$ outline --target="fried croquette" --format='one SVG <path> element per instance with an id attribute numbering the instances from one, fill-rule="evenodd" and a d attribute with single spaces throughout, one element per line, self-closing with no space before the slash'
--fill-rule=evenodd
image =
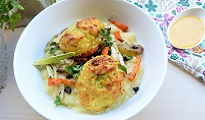
<path id="1" fill-rule="evenodd" d="M 90 54 L 86 54 L 87 56 L 93 53 L 96 47 L 97 48 L 98 47 L 101 41 L 98 37 L 99 35 L 99 30 L 103 29 L 105 28 L 103 22 L 102 23 L 99 19 L 93 17 L 87 18 L 78 21 L 71 26 L 66 29 L 61 33 L 62 35 L 61 39 L 60 37 L 59 48 L 64 52 L 75 52 L 76 57 L 77 56 L 81 56 L 83 54 L 85 58 L 85 53 L 87 53 L 87 52 L 91 53 Z M 93 51 L 93 52 L 89 52 L 90 51 L 92 51 Z"/>
<path id="2" fill-rule="evenodd" d="M 80 32 L 82 32 L 87 36 L 92 35 L 93 37 L 97 37 L 99 33 L 100 28 L 101 29 L 104 29 L 104 25 L 99 19 L 92 17 L 88 18 L 86 18 L 82 20 L 77 22 L 76 27 L 82 31 Z"/>
<path id="3" fill-rule="evenodd" d="M 107 55 L 102 55 L 91 59 L 84 65 L 83 69 L 80 74 L 77 81 L 76 86 L 81 104 L 85 109 L 96 112 L 101 111 L 109 107 L 117 98 L 123 94 L 124 86 L 125 72 L 118 68 L 119 62 L 112 57 Z"/>

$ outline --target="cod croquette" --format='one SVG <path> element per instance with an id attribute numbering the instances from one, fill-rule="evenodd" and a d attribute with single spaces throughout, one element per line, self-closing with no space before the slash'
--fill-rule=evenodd
<path id="1" fill-rule="evenodd" d="M 93 37 L 97 37 L 99 33 L 100 28 L 101 29 L 104 29 L 104 24 L 98 19 L 94 17 L 89 17 L 91 18 L 86 18 L 82 20 L 77 22 L 76 27 L 82 31 L 80 32 L 82 32 L 87 36 L 91 35 Z"/>
<path id="2" fill-rule="evenodd" d="M 79 21 L 78 21 L 71 26 L 66 29 L 62 32 L 62 37 L 60 38 L 59 45 L 60 50 L 67 53 L 68 52 L 75 52 L 75 55 L 77 56 L 81 56 L 85 57 L 88 56 L 96 51 L 101 41 L 99 37 L 98 39 L 99 34 L 99 30 L 103 29 L 105 28 L 103 23 L 98 19 L 93 17 L 89 17 L 91 18 L 86 18 Z M 85 54 L 85 53 L 89 53 L 90 54 Z"/>
<path id="3" fill-rule="evenodd" d="M 122 95 L 124 87 L 125 72 L 118 68 L 119 62 L 112 57 L 107 55 L 104 55 L 93 58 L 85 64 L 82 71 L 79 76 L 77 81 L 76 86 L 81 104 L 84 108 L 88 110 L 97 112 L 105 109 L 109 107 L 118 97 Z"/>

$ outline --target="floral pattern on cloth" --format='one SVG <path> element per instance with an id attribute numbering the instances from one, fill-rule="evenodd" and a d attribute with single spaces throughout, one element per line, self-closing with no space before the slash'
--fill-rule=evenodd
<path id="1" fill-rule="evenodd" d="M 201 80 L 205 82 L 205 40 L 196 47 L 189 49 L 181 49 L 173 48 L 171 44 L 169 43 L 167 35 L 167 29 L 172 19 L 178 14 L 184 10 L 193 7 L 200 7 L 205 9 L 205 0 L 126 0 L 129 2 L 144 10 L 144 11 L 148 13 L 158 26 L 162 32 L 166 44 L 168 57 L 169 59 L 170 60 L 182 67 L 189 72 Z"/>

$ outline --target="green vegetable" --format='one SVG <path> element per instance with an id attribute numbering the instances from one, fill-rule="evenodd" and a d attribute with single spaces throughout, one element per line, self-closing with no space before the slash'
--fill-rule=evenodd
<path id="1" fill-rule="evenodd" d="M 127 68 L 123 65 L 119 64 L 118 67 L 120 69 L 127 74 Z"/>
<path id="2" fill-rule="evenodd" d="M 57 42 L 52 42 L 51 41 L 50 46 L 51 47 L 49 51 L 50 54 L 54 54 L 58 49 L 59 51 L 59 48 L 57 44 L 55 43 Z"/>
<path id="3" fill-rule="evenodd" d="M 134 59 L 133 58 L 133 56 L 125 56 L 130 60 Z"/>
<path id="4" fill-rule="evenodd" d="M 60 97 L 58 96 L 57 95 L 54 101 L 54 103 L 56 106 L 57 107 L 62 104 L 60 102 Z"/>
<path id="5" fill-rule="evenodd" d="M 66 66 L 65 68 L 66 72 L 70 74 L 71 76 L 72 74 L 74 78 L 77 78 L 79 75 L 83 68 L 83 66 L 78 65 L 74 64 L 70 66 Z"/>
<path id="6" fill-rule="evenodd" d="M 3 24 L 8 22 L 9 29 L 15 30 L 14 29 L 14 25 L 20 20 L 21 16 L 19 12 L 17 11 L 18 12 L 11 11 L 15 8 L 19 9 L 20 10 L 24 10 L 24 8 L 20 5 L 18 0 L 1 0 L 0 5 L 0 28 L 3 28 Z"/>
<path id="7" fill-rule="evenodd" d="M 102 29 L 99 31 L 101 36 L 103 37 L 103 41 L 105 45 L 103 46 L 107 46 L 111 47 L 113 43 L 112 42 L 112 38 L 110 36 L 110 32 L 111 28 L 107 28 L 109 29 Z"/>
<path id="8" fill-rule="evenodd" d="M 129 56 L 125 55 L 124 57 L 129 60 L 132 60 L 133 58 L 133 56 Z"/>
<path id="9" fill-rule="evenodd" d="M 73 52 L 68 52 L 70 53 L 61 54 L 56 56 L 52 56 L 40 59 L 36 60 L 33 64 L 34 65 L 43 65 L 55 63 L 59 61 L 64 59 L 69 58 L 75 55 L 75 53 Z"/>

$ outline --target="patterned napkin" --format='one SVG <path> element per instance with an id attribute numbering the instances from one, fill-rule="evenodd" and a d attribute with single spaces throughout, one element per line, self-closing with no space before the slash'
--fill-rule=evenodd
<path id="1" fill-rule="evenodd" d="M 182 67 L 189 72 L 201 80 L 205 82 L 205 40 L 196 47 L 195 47 L 191 49 L 177 49 L 172 47 L 168 40 L 167 33 L 167 29 L 172 19 L 178 14 L 184 10 L 193 7 L 200 7 L 205 9 L 205 0 L 127 0 L 127 1 L 132 3 L 138 7 L 142 9 L 150 15 L 156 23 L 161 30 L 166 44 L 168 57 L 169 59 L 170 60 Z"/>
<path id="2" fill-rule="evenodd" d="M 1 28 L 0 31 L 0 93 L 1 91 L 5 86 L 6 84 L 7 70 L 7 52 L 6 47 L 7 47 L 4 40 L 3 34 L 3 30 Z"/>
<path id="3" fill-rule="evenodd" d="M 20 4 L 26 9 L 22 11 L 19 11 L 22 17 L 18 23 L 17 22 L 16 27 L 20 27 L 25 26 L 41 11 L 45 8 L 52 4 L 54 0 L 19 0 L 19 4 Z"/>

